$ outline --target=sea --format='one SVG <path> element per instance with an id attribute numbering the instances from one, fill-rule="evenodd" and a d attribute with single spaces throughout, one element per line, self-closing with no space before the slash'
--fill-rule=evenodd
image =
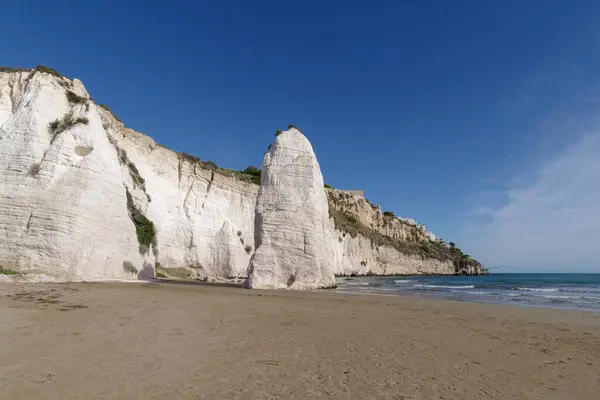
<path id="1" fill-rule="evenodd" d="M 483 276 L 402 276 L 368 277 L 338 277 L 338 292 L 347 293 L 432 297 L 460 301 L 501 303 L 528 306 L 600 312 L 600 274 L 535 273 L 499 273 Z"/>

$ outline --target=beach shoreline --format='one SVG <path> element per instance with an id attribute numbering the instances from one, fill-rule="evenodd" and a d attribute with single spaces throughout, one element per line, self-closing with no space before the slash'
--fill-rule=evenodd
<path id="1" fill-rule="evenodd" d="M 152 282 L 133 285 L 127 283 L 21 284 L 0 283 L 0 398 L 35 398 L 140 399 L 144 398 L 259 399 L 361 398 L 366 399 L 566 399 L 597 399 L 600 386 L 600 314 L 592 312 L 536 308 L 487 303 L 476 303 L 409 296 L 358 296 L 331 290 L 307 292 L 248 290 L 220 285 Z"/>

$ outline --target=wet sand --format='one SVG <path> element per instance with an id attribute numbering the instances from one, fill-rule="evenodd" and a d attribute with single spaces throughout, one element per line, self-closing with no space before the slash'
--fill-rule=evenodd
<path id="1" fill-rule="evenodd" d="M 0 284 L 0 399 L 398 399 L 600 399 L 600 314 L 488 304 L 474 304 L 428 299 L 340 294 L 333 291 L 304 293 L 241 290 L 237 288 L 163 283 L 107 284 Z"/>

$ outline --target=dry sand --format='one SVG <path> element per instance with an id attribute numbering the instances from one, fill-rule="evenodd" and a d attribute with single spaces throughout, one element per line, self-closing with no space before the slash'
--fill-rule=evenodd
<path id="1" fill-rule="evenodd" d="M 600 399 L 600 314 L 398 297 L 344 295 L 333 292 L 303 293 L 252 291 L 234 288 L 160 283 L 136 284 L 0 284 L 0 399 L 379 399 Z"/>

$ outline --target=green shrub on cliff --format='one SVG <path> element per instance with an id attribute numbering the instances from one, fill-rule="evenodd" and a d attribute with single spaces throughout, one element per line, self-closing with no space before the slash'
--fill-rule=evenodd
<path id="1" fill-rule="evenodd" d="M 59 78 L 64 77 L 59 72 L 52 68 L 47 67 L 43 65 L 37 65 L 34 69 L 35 71 L 39 71 L 45 73 L 47 73 Z"/>
<path id="2" fill-rule="evenodd" d="M 71 90 L 67 90 L 66 93 L 67 101 L 68 99 L 69 103 L 76 104 L 81 104 L 86 102 L 86 99 L 78 95 L 72 91 Z"/>
<path id="3" fill-rule="evenodd" d="M 261 177 L 261 170 L 258 168 L 253 166 L 249 166 L 242 172 L 245 174 Z"/>
<path id="4" fill-rule="evenodd" d="M 193 155 L 184 152 L 180 152 L 176 154 L 178 154 L 179 158 L 187 161 L 193 164 L 197 164 L 198 165 L 202 168 L 212 170 L 217 170 L 219 169 L 218 165 L 214 162 L 209 160 L 210 161 L 203 161 L 199 158 Z"/>
<path id="5" fill-rule="evenodd" d="M 118 121 L 122 123 L 122 120 L 117 116 L 114 113 L 107 105 L 104 104 L 100 104 L 98 105 L 107 111 Z"/>
<path id="6" fill-rule="evenodd" d="M 66 96 L 69 102 L 69 103 L 76 104 L 82 104 L 86 102 L 87 100 L 73 92 L 74 91 L 67 90 L 66 92 Z"/>
<path id="7" fill-rule="evenodd" d="M 20 275 L 20 273 L 6 268 L 1 265 L 0 266 L 0 275 Z"/>
<path id="8" fill-rule="evenodd" d="M 179 152 L 178 154 L 179 158 L 187 161 L 193 164 L 202 162 L 201 161 L 201 160 L 197 157 L 184 152 Z"/>
<path id="9" fill-rule="evenodd" d="M 132 162 L 128 160 L 127 162 L 127 166 L 130 173 L 130 175 L 135 186 L 142 188 L 145 193 L 145 182 L 144 178 L 140 175 L 139 171 L 133 162 Z"/>
<path id="10" fill-rule="evenodd" d="M 52 136 L 51 142 L 53 142 L 59 134 L 72 127 L 78 124 L 88 124 L 89 122 L 88 118 L 84 117 L 73 118 L 73 114 L 69 111 L 62 119 L 58 119 L 50 122 L 48 127 L 50 132 Z"/>
<path id="11" fill-rule="evenodd" d="M 135 205 L 132 197 L 128 189 L 126 189 L 127 205 L 130 217 L 136 228 L 136 234 L 140 248 L 140 253 L 145 254 L 151 245 L 156 246 L 156 233 L 154 225 Z"/>
<path id="12" fill-rule="evenodd" d="M 27 68 L 15 67 L 17 68 L 5 66 L 0 66 L 0 72 L 12 73 L 15 72 L 30 72 L 31 70 L 31 68 Z"/>
<path id="13" fill-rule="evenodd" d="M 250 177 L 250 181 L 256 184 L 260 185 L 262 172 L 259 168 L 252 166 L 248 166 L 245 170 L 241 172 L 242 174 Z"/>
<path id="14" fill-rule="evenodd" d="M 214 170 L 219 169 L 218 165 L 215 162 L 211 161 L 207 161 L 203 162 L 203 167 L 207 169 L 211 169 Z"/>

